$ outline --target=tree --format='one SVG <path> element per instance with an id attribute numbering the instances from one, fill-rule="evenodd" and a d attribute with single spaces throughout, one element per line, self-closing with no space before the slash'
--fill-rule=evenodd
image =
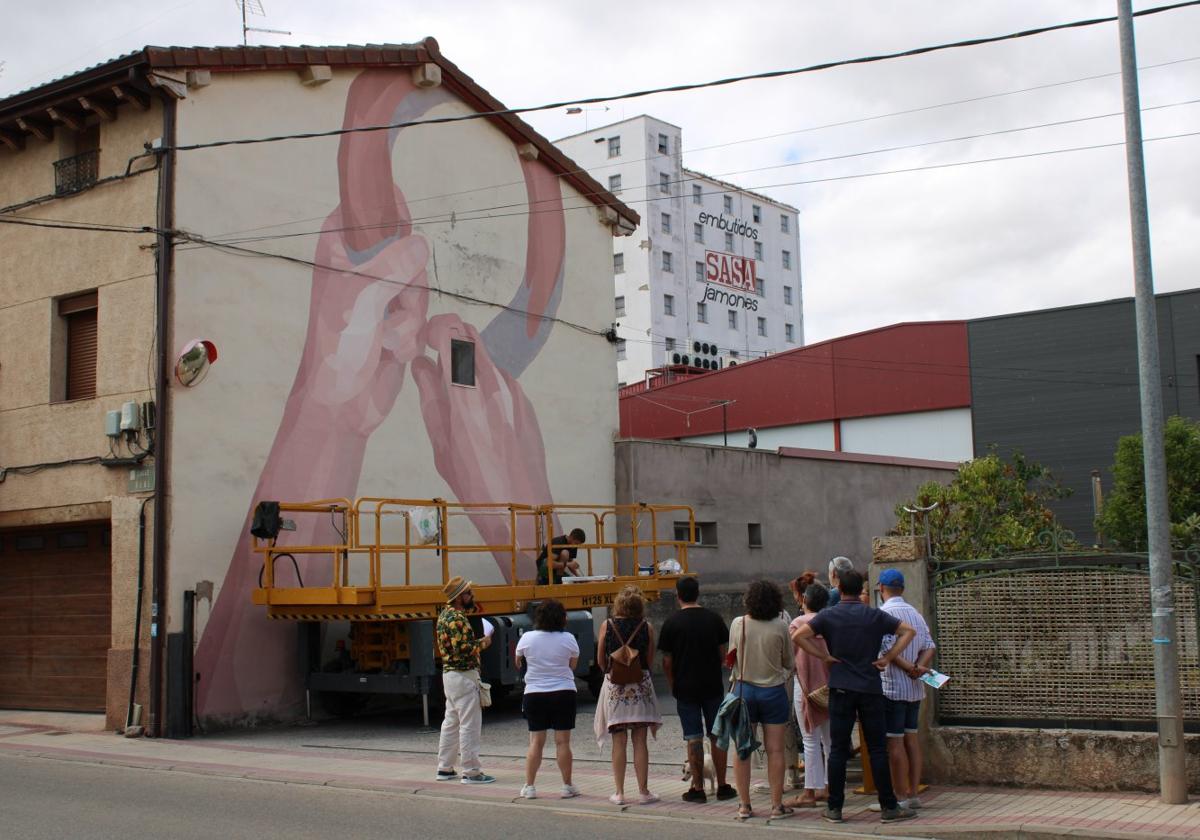
<path id="1" fill-rule="evenodd" d="M 1115 547 L 1130 551 L 1144 550 L 1148 544 L 1142 435 L 1139 433 L 1119 438 L 1112 468 L 1113 485 L 1096 520 L 1096 529 Z M 1164 430 L 1169 515 L 1173 548 L 1183 548 L 1200 542 L 1200 424 L 1179 416 L 1172 416 L 1166 423 Z"/>
<path id="2" fill-rule="evenodd" d="M 909 533 L 913 516 L 905 511 L 905 507 L 928 507 L 936 502 L 938 507 L 925 514 L 933 555 L 941 559 L 959 561 L 988 558 L 1012 551 L 1028 551 L 1052 545 L 1060 547 L 1074 542 L 1073 537 L 1063 528 L 1047 505 L 1049 501 L 1067 496 L 1071 491 L 1057 482 L 1048 468 L 1026 459 L 1022 453 L 1014 452 L 1010 463 L 1005 461 L 994 451 L 985 456 L 961 464 L 955 477 L 949 484 L 929 482 L 918 487 L 915 498 L 896 506 L 897 524 L 893 530 L 895 534 Z M 922 526 L 918 519 L 916 528 L 919 534 Z"/>

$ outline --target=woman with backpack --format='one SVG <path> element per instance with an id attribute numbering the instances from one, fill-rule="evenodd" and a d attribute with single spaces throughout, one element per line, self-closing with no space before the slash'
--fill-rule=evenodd
<path id="1" fill-rule="evenodd" d="M 650 668 L 654 655 L 653 631 L 644 618 L 645 604 L 641 589 L 629 584 L 617 595 L 611 616 L 602 627 L 597 649 L 597 662 L 606 674 L 595 711 L 595 732 L 598 744 L 602 747 L 607 740 L 612 740 L 612 766 L 616 792 L 609 799 L 614 804 L 627 805 L 624 789 L 628 739 L 633 741 L 634 765 L 639 791 L 638 804 L 650 804 L 660 799 L 648 790 L 649 758 L 647 736 L 657 732 L 662 723 L 652 682 Z"/>

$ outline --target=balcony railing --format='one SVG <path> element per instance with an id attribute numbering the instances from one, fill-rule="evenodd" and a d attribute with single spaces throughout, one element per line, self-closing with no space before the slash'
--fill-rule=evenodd
<path id="1" fill-rule="evenodd" d="M 71 157 L 62 159 L 54 163 L 55 176 L 55 195 L 64 195 L 80 191 L 96 183 L 98 176 L 99 150 L 92 150 Z"/>

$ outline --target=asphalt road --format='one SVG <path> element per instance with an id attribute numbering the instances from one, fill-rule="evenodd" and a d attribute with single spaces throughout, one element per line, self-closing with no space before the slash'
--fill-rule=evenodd
<path id="1" fill-rule="evenodd" d="M 540 830 L 573 840 L 595 840 L 653 835 L 658 840 L 728 840 L 731 829 L 745 837 L 780 831 L 763 826 L 707 823 L 623 813 L 595 814 L 537 803 L 477 803 L 430 796 L 388 794 L 195 775 L 174 771 L 146 770 L 0 755 L 0 835 L 7 840 L 137 840 L 154 837 L 175 840 L 261 840 L 265 838 L 361 840 L 409 838 L 489 838 L 533 836 Z"/>

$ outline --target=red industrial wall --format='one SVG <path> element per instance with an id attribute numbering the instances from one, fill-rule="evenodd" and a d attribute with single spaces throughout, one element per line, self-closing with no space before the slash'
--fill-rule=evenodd
<path id="1" fill-rule="evenodd" d="M 966 325 L 963 321 L 901 324 L 834 339 L 620 398 L 621 437 L 669 439 L 721 432 L 723 427 L 721 401 L 729 401 L 727 429 L 759 428 L 970 406 L 971 391 Z"/>

